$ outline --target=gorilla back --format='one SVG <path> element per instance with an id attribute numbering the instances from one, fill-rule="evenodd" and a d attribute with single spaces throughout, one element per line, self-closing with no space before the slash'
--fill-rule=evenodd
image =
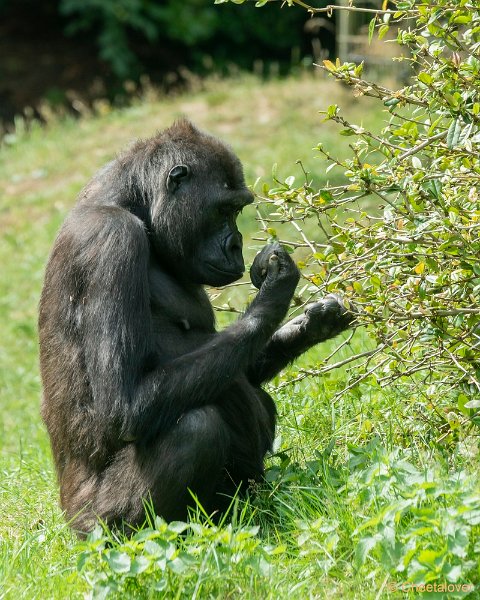
<path id="1" fill-rule="evenodd" d="M 39 315 L 40 362 L 44 393 L 41 411 L 49 433 L 60 486 L 61 504 L 69 520 L 79 533 L 90 531 L 99 517 L 110 525 L 140 526 L 145 519 L 144 502 L 148 498 L 157 513 L 168 519 L 185 519 L 194 494 L 208 512 L 224 511 L 232 494 L 250 480 L 258 481 L 263 476 L 263 461 L 274 437 L 275 411 L 273 401 L 259 386 L 306 349 L 346 328 L 352 319 L 334 296 L 307 307 L 305 314 L 279 328 L 298 282 L 298 269 L 280 245 L 270 245 L 262 253 L 262 277 L 256 277 L 259 293 L 239 320 L 221 333 L 215 331 L 213 311 L 202 285 L 220 286 L 234 281 L 243 275 L 242 237 L 236 226 L 236 215 L 254 199 L 245 185 L 241 164 L 229 147 L 183 120 L 149 140 L 141 141 L 121 157 L 105 166 L 85 188 L 58 234 L 46 270 Z"/>

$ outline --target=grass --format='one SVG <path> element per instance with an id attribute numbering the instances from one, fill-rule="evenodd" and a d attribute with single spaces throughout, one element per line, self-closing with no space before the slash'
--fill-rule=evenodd
<path id="1" fill-rule="evenodd" d="M 232 525 L 214 529 L 200 514 L 189 528 L 157 522 L 132 541 L 110 539 L 101 532 L 80 546 L 63 521 L 47 436 L 39 416 L 41 389 L 38 368 L 36 313 L 45 262 L 56 232 L 79 191 L 93 173 L 135 138 L 146 137 L 185 114 L 201 127 L 231 143 L 245 165 L 247 182 L 270 178 L 272 164 L 277 162 L 279 177 L 303 173 L 295 161 L 300 160 L 319 186 L 325 181 L 325 165 L 311 149 L 320 141 L 347 154 L 347 142 L 331 124 L 324 124 L 318 112 L 334 101 L 344 107 L 349 120 L 379 130 L 385 116 L 371 100 L 353 98 L 348 91 L 323 78 L 304 77 L 265 83 L 245 77 L 225 82 L 212 80 L 189 95 L 159 98 L 151 93 L 126 110 L 112 110 L 104 106 L 100 114 L 77 121 L 63 119 L 25 133 L 20 128 L 0 150 L 0 257 L 2 273 L 0 281 L 0 388 L 2 415 L 0 426 L 0 598 L 80 598 L 85 594 L 100 598 L 107 591 L 118 597 L 219 598 L 400 598 L 395 586 L 405 582 L 453 582 L 479 586 L 478 547 L 480 504 L 477 438 L 457 430 L 440 444 L 437 428 L 445 424 L 440 414 L 451 409 L 440 399 L 434 411 L 422 398 L 421 387 L 415 393 L 400 388 L 381 390 L 372 379 L 336 399 L 348 376 L 343 369 L 275 391 L 280 416 L 275 455 L 269 459 L 268 481 L 249 504 L 237 506 Z M 258 230 L 253 209 L 245 210 L 240 225 L 246 239 L 247 260 L 251 260 L 257 243 L 250 240 Z M 312 350 L 298 364 L 311 365 L 329 353 L 337 341 Z M 369 345 L 367 334 L 358 333 L 351 342 L 357 352 Z M 236 303 L 245 302 L 244 286 L 229 293 Z M 296 372 L 298 365 L 272 383 L 276 385 Z M 226 323 L 230 317 L 220 312 L 219 323 Z M 409 591 L 404 596 L 418 597 L 421 592 Z M 352 350 L 345 348 L 338 359 Z"/>

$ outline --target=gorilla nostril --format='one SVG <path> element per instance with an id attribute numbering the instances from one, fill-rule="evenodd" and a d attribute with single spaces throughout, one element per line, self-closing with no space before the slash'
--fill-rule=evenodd
<path id="1" fill-rule="evenodd" d="M 240 239 L 236 236 L 233 235 L 227 240 L 226 247 L 227 252 L 231 252 L 233 253 L 242 251 L 243 247 L 241 237 Z"/>

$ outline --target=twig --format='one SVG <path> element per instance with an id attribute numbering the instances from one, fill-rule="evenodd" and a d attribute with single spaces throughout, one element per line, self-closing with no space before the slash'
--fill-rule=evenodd
<path id="1" fill-rule="evenodd" d="M 375 354 L 380 352 L 386 345 L 382 344 L 375 349 L 354 355 L 336 363 L 331 364 L 316 370 L 302 370 L 298 376 L 290 380 L 281 383 L 276 389 L 281 389 L 306 378 L 310 376 L 318 376 L 345 365 L 362 358 L 373 356 Z"/>
<path id="2" fill-rule="evenodd" d="M 446 310 L 438 310 L 434 312 L 415 312 L 400 314 L 390 306 L 390 308 L 395 315 L 395 321 L 399 321 L 413 319 L 420 319 L 451 316 L 456 316 L 464 314 L 469 314 L 480 315 L 480 308 L 462 308 Z"/>
<path id="3" fill-rule="evenodd" d="M 233 307 L 225 307 L 214 305 L 213 304 L 213 308 L 218 312 L 229 312 L 234 313 L 241 314 L 244 312 L 240 310 Z"/>
<path id="4" fill-rule="evenodd" d="M 404 160 L 408 157 L 412 155 L 417 153 L 435 141 L 447 136 L 448 130 L 445 130 L 425 140 L 419 145 L 412 148 L 408 151 L 396 158 L 400 162 Z"/>
<path id="5" fill-rule="evenodd" d="M 303 231 L 295 221 L 292 221 L 292 225 L 300 234 L 305 243 L 306 243 L 313 253 L 317 252 L 316 251 L 315 247 L 313 245 L 308 239 L 305 235 Z"/>
<path id="6" fill-rule="evenodd" d="M 331 16 L 334 10 L 338 11 L 342 10 L 350 12 L 354 12 L 383 15 L 386 14 L 396 14 L 397 12 L 401 12 L 405 14 L 418 14 L 418 10 L 410 9 L 400 11 L 398 10 L 392 10 L 372 9 L 352 6 L 334 5 L 327 5 L 326 7 L 322 8 L 313 7 L 305 3 L 301 0 L 292 0 L 294 4 L 296 4 L 313 14 L 327 13 L 327 16 Z M 445 10 L 453 10 L 452 8 Z"/>

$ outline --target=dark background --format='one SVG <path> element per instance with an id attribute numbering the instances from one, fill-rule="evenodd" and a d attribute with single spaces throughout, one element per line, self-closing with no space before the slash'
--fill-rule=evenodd
<path id="1" fill-rule="evenodd" d="M 45 101 L 52 107 L 67 106 L 74 111 L 76 98 L 88 103 L 100 97 L 116 104 L 128 101 L 128 96 L 138 89 L 136 85 L 146 79 L 165 90 L 188 84 L 189 72 L 202 76 L 212 73 L 229 74 L 235 69 L 254 70 L 263 74 L 272 72 L 271 65 L 275 65 L 274 73 L 285 74 L 295 65 L 311 62 L 312 38 L 320 42 L 326 54 L 334 48 L 334 37 L 330 29 L 305 27 L 309 17 L 305 11 L 296 7 L 281 6 L 281 2 L 273 2 L 259 9 L 251 1 L 239 6 L 233 3 L 214 5 L 214 0 L 0 0 L 0 121 L 6 129 L 17 114 L 35 115 L 40 102 Z M 322 0 L 316 6 L 327 4 Z"/>

